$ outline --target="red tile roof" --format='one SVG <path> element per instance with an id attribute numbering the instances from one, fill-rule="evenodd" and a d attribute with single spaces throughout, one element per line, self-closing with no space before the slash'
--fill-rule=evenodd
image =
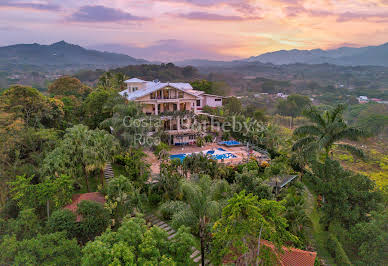
<path id="1" fill-rule="evenodd" d="M 64 207 L 64 208 L 69 210 L 76 214 L 77 214 L 77 206 L 81 201 L 86 200 L 93 201 L 99 203 L 104 204 L 106 200 L 103 194 L 99 192 L 90 192 L 92 193 L 73 194 L 72 199 L 72 203 Z M 78 214 L 77 219 L 77 221 L 80 221 L 81 218 Z"/>
<path id="2" fill-rule="evenodd" d="M 290 247 L 283 247 L 283 253 L 277 253 L 279 263 L 283 266 L 302 266 L 300 265 L 307 266 L 313 266 L 314 264 L 317 253 L 315 252 L 306 251 Z M 261 245 L 265 245 L 273 250 L 275 250 L 274 244 L 270 242 L 265 240 L 261 240 Z"/>
<path id="3" fill-rule="evenodd" d="M 286 266 L 313 266 L 314 264 L 317 253 L 315 252 L 306 251 L 294 248 L 288 247 L 283 247 L 283 252 L 276 251 L 274 244 L 266 240 L 261 240 L 259 245 L 269 247 L 272 251 L 276 253 L 277 261 L 277 265 Z M 237 256 L 237 259 L 232 259 L 233 255 L 230 254 L 225 257 L 223 261 L 225 264 L 232 263 L 236 265 L 244 265 L 244 255 Z M 257 250 L 256 247 L 252 254 L 256 254 Z"/>

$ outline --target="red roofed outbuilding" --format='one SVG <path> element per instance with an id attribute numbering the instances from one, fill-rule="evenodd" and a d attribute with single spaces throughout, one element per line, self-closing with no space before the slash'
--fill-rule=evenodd
<path id="1" fill-rule="evenodd" d="M 271 249 L 276 255 L 277 265 L 286 266 L 314 266 L 315 258 L 316 260 L 317 253 L 315 252 L 306 251 L 295 248 L 289 247 L 282 247 L 283 251 L 284 252 L 280 252 L 275 248 L 274 244 L 269 241 L 265 240 L 261 240 L 260 243 L 261 246 L 265 246 Z M 235 260 L 228 258 L 224 258 L 224 263 L 227 264 L 233 263 L 235 265 L 245 265 L 244 256 L 245 255 L 241 255 Z M 252 255 L 257 253 L 257 249 L 253 250 L 255 251 L 249 253 Z"/>

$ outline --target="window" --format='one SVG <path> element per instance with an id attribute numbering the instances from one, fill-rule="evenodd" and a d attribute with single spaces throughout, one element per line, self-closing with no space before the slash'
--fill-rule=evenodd
<path id="1" fill-rule="evenodd" d="M 190 140 L 194 140 L 195 138 L 195 136 L 194 135 L 190 135 L 189 138 Z"/>
<path id="2" fill-rule="evenodd" d="M 178 97 L 179 98 L 184 98 L 184 93 L 180 91 L 179 90 Z"/>
<path id="3" fill-rule="evenodd" d="M 220 101 L 223 99 L 215 99 L 215 101 L 219 102 Z"/>
<path id="4" fill-rule="evenodd" d="M 138 90 L 138 87 L 132 87 L 132 91 L 134 92 Z"/>
<path id="5" fill-rule="evenodd" d="M 196 105 L 199 106 L 201 105 L 201 100 L 197 100 Z"/>

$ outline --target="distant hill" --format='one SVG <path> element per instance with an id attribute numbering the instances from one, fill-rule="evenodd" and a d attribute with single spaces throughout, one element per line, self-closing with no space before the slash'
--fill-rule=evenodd
<path id="1" fill-rule="evenodd" d="M 166 64 L 150 64 L 134 65 L 130 65 L 123 67 L 111 69 L 110 68 L 109 72 L 114 73 L 120 73 L 124 74 L 128 77 L 136 77 L 145 80 L 152 80 L 157 79 L 163 82 L 183 82 L 192 81 L 202 77 L 199 73 L 197 69 L 191 66 L 181 67 L 176 66 L 172 63 L 168 63 Z M 83 82 L 90 84 L 95 84 L 98 80 L 101 75 L 107 71 L 100 69 L 94 70 L 84 70 L 80 71 L 74 75 Z"/>
<path id="2" fill-rule="evenodd" d="M 41 45 L 36 43 L 32 44 L 20 44 L 2 47 L 0 47 L 0 66 L 23 66 L 27 65 L 34 66 L 38 66 L 56 68 L 91 66 L 107 67 L 110 66 L 119 66 L 148 63 L 146 60 L 138 59 L 131 57 L 127 55 L 86 49 L 80 46 L 68 43 L 64 41 L 62 41 L 49 45 Z"/>
<path id="3" fill-rule="evenodd" d="M 369 65 L 380 66 L 388 66 L 388 43 L 378 46 L 370 46 L 358 48 L 345 47 L 329 50 L 316 49 L 312 50 L 299 50 L 295 49 L 291 50 L 283 50 L 262 54 L 258 56 L 254 56 L 242 61 L 253 62 L 270 63 L 278 65 L 299 63 L 312 64 L 321 64 L 326 63 L 338 65 L 353 66 Z"/>

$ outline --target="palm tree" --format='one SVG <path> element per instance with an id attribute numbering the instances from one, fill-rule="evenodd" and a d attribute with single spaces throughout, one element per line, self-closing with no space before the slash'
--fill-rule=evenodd
<path id="1" fill-rule="evenodd" d="M 116 88 L 114 89 L 124 90 L 126 85 L 124 82 L 127 78 L 127 76 L 125 74 L 121 73 L 116 73 L 114 77 L 115 81 L 114 87 Z"/>
<path id="2" fill-rule="evenodd" d="M 102 130 L 93 130 L 87 138 L 88 143 L 84 150 L 84 156 L 86 164 L 86 169 L 89 173 L 95 170 L 100 170 L 100 180 L 103 187 L 104 185 L 104 170 L 106 163 L 112 161 L 114 154 L 119 150 L 119 146 L 118 142 L 115 137 L 109 134 Z"/>
<path id="3" fill-rule="evenodd" d="M 364 154 L 362 150 L 349 144 L 341 143 L 342 140 L 350 140 L 354 141 L 359 139 L 361 137 L 365 137 L 366 135 L 362 130 L 348 126 L 343 117 L 343 113 L 345 109 L 345 105 L 339 104 L 334 109 L 328 110 L 322 113 L 316 107 L 310 107 L 303 112 L 303 114 L 311 123 L 307 125 L 301 126 L 294 131 L 294 136 L 300 137 L 293 145 L 292 150 L 302 152 L 304 158 L 308 158 L 317 154 L 324 153 L 325 157 L 328 157 L 333 148 L 336 147 L 348 151 L 353 155 L 359 157 L 364 157 Z"/>
<path id="4" fill-rule="evenodd" d="M 286 209 L 285 216 L 289 222 L 290 230 L 292 233 L 297 234 L 302 231 L 303 226 L 307 224 L 309 221 L 305 211 L 305 201 L 303 197 L 303 196 L 297 194 L 296 189 L 294 188 L 290 188 L 290 190 L 287 196 L 286 197 Z"/>
<path id="5" fill-rule="evenodd" d="M 222 208 L 226 203 L 226 198 L 230 191 L 228 183 L 224 180 L 211 181 L 211 179 L 207 176 L 203 176 L 202 178 L 190 181 L 183 181 L 181 187 L 187 207 L 173 215 L 172 222 L 175 226 L 186 225 L 191 227 L 195 233 L 199 235 L 200 240 L 202 265 L 205 265 L 205 249 L 207 240 L 209 237 L 209 229 L 211 226 L 221 214 Z"/>

